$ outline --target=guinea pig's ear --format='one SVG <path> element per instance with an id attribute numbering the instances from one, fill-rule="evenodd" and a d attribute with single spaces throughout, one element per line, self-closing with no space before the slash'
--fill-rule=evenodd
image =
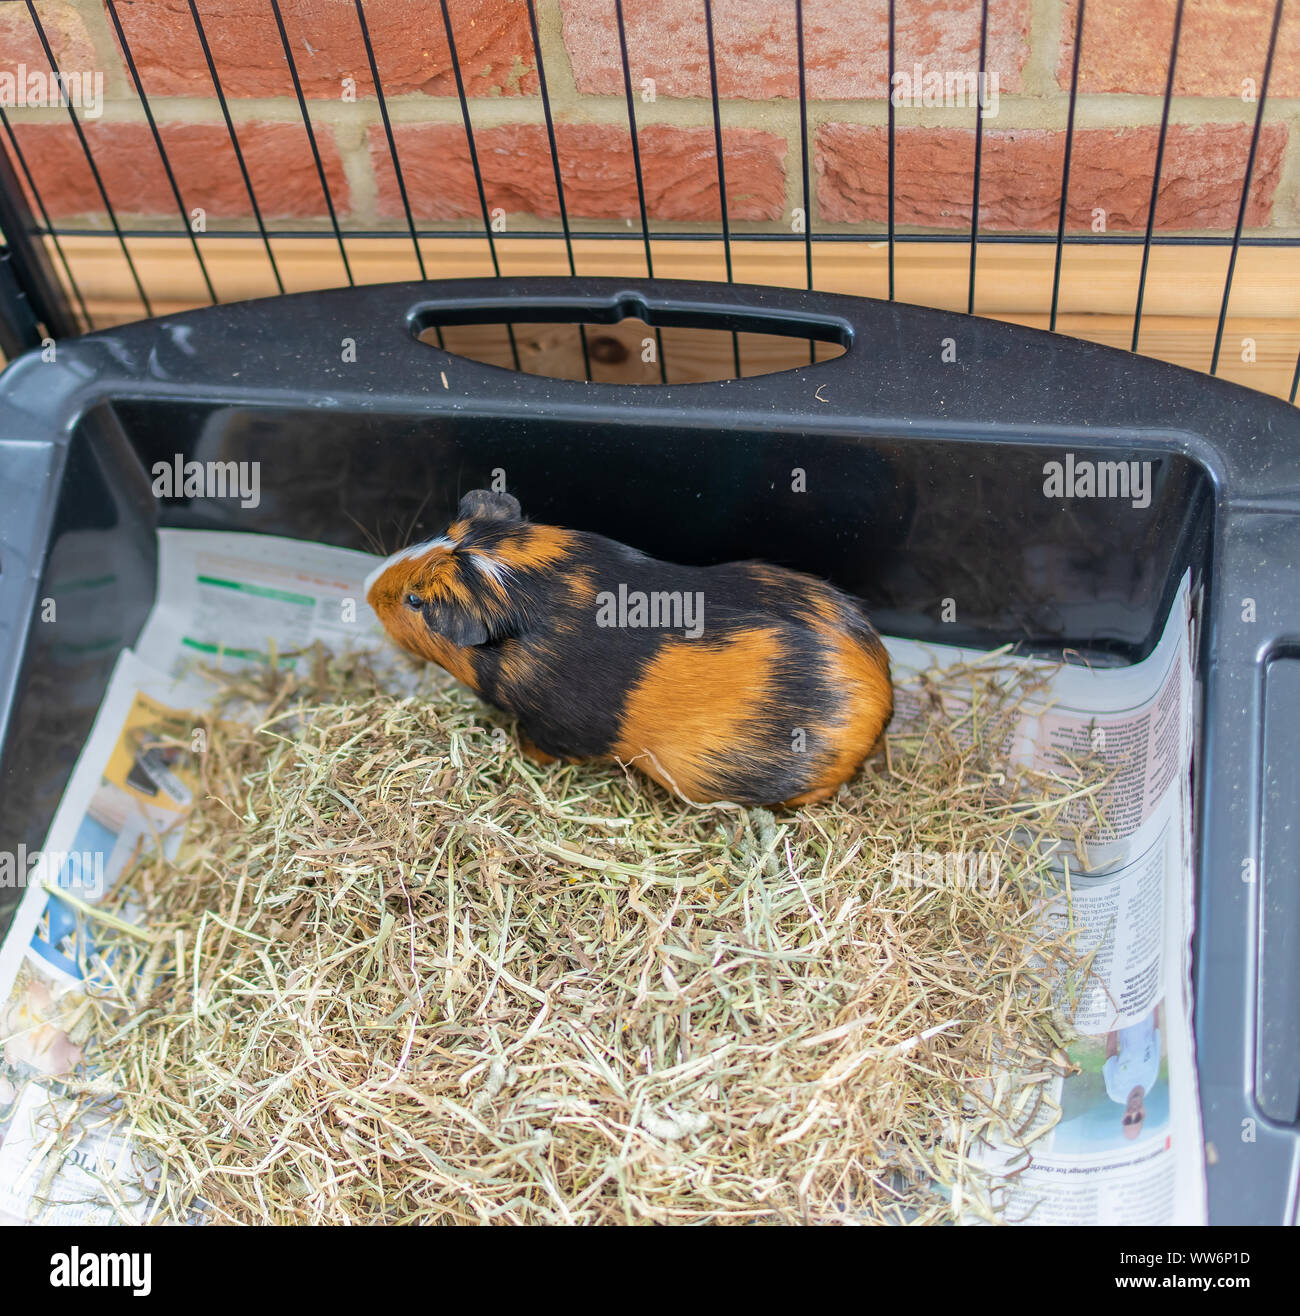
<path id="1" fill-rule="evenodd" d="M 472 608 L 458 602 L 439 600 L 426 603 L 423 609 L 423 615 L 430 629 L 460 647 L 471 647 L 486 644 L 489 638 L 488 627 Z"/>
<path id="2" fill-rule="evenodd" d="M 458 508 L 458 519 L 486 519 L 506 521 L 516 521 L 521 519 L 521 508 L 517 499 L 508 493 L 485 490 L 475 490 L 467 493 L 461 498 Z"/>

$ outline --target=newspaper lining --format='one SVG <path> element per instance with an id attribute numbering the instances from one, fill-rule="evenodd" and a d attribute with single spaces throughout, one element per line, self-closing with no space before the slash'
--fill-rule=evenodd
<path id="1" fill-rule="evenodd" d="M 78 897 L 94 902 L 113 882 L 142 840 L 158 834 L 167 849 L 176 846 L 193 796 L 182 754 L 160 748 L 159 731 L 193 725 L 188 710 L 206 706 L 212 688 L 190 676 L 194 659 L 247 661 L 311 644 L 380 648 L 383 634 L 361 597 L 360 583 L 377 560 L 359 552 L 267 536 L 161 530 L 158 597 L 135 649 L 123 652 L 50 829 L 48 841 L 0 950 L 0 1221 L 85 1225 L 148 1220 L 155 1167 L 98 1124 L 68 1123 L 69 1073 L 80 1061 L 74 1025 L 93 951 L 90 931 L 71 903 L 48 888 L 76 884 Z M 983 1150 L 985 1164 L 1009 1172 L 1003 1205 L 1008 1222 L 1106 1224 L 1205 1223 L 1205 1174 L 1193 1050 L 1190 981 L 1193 886 L 1190 770 L 1193 726 L 1193 611 L 1188 577 L 1183 579 L 1158 646 L 1140 665 L 1096 670 L 1074 665 L 1055 669 L 1047 698 L 1025 715 L 1014 751 L 1015 759 L 1043 768 L 1053 747 L 1092 751 L 1120 767 L 1105 807 L 1110 833 L 1088 851 L 1088 872 L 1071 865 L 1069 909 L 1063 895 L 1044 912 L 1047 919 L 1072 919 L 1080 950 L 1096 948 L 1094 975 L 1077 1002 L 1071 1072 L 1045 1078 L 1042 1103 L 1013 1142 Z M 897 673 L 976 657 L 974 651 L 886 638 Z"/>

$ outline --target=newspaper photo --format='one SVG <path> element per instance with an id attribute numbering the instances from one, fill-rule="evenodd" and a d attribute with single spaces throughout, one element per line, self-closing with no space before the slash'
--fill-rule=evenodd
<path id="1" fill-rule="evenodd" d="M 218 532 L 160 531 L 158 599 L 134 649 L 123 652 L 39 856 L 25 875 L 25 894 L 0 949 L 0 1222 L 69 1224 L 146 1223 L 153 1219 L 161 1166 L 140 1154 L 108 1115 L 78 1047 L 78 1021 L 96 974 L 113 971 L 96 954 L 94 920 L 84 917 L 145 845 L 175 854 L 198 783 L 181 745 L 213 691 L 196 673 L 196 662 L 290 662 L 305 645 L 383 649 L 384 634 L 364 601 L 362 582 L 378 559 L 359 552 L 271 537 Z M 1029 766 L 1046 767 L 1058 752 L 1090 753 L 1113 770 L 1103 803 L 1105 828 L 1085 854 L 1064 855 L 1060 895 L 1043 908 L 1042 918 L 1072 934 L 1075 951 L 1090 957 L 1091 971 L 1073 1004 L 1074 1036 L 1060 1070 L 1041 1076 L 1021 1123 L 982 1151 L 982 1162 L 1002 1178 L 1002 1218 L 1013 1224 L 1197 1224 L 1206 1219 L 1204 1158 L 1193 1049 L 1190 955 L 1193 907 L 1191 780 L 1193 721 L 1193 599 L 1186 577 L 1175 595 L 1162 636 L 1146 660 L 1124 668 L 1023 661 L 1051 675 L 1047 690 L 1024 714 L 1012 757 Z M 979 656 L 972 651 L 885 637 L 896 673 Z"/>

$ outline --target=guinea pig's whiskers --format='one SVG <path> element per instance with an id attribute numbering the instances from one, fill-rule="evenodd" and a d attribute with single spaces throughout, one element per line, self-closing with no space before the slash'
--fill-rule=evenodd
<path id="1" fill-rule="evenodd" d="M 379 556 L 386 557 L 388 554 L 379 535 L 371 530 L 350 513 L 344 513 L 361 534 L 368 549 Z"/>
<path id="2" fill-rule="evenodd" d="M 428 491 L 415 511 L 407 525 L 402 537 L 403 542 L 408 540 L 414 531 L 424 510 L 428 503 L 432 491 Z"/>

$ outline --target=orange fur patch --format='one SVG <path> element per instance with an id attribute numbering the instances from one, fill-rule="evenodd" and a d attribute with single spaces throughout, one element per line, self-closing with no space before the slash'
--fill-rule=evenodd
<path id="1" fill-rule="evenodd" d="M 836 746 L 836 755 L 810 791 L 788 802 L 792 805 L 815 802 L 829 794 L 842 783 L 850 779 L 876 746 L 893 713 L 893 691 L 888 666 L 888 656 L 882 643 L 866 646 L 850 635 L 831 631 L 824 636 L 833 656 L 833 671 L 845 699 L 845 716 L 827 735 L 828 741 Z"/>
<path id="2" fill-rule="evenodd" d="M 506 540 L 493 550 L 493 557 L 502 564 L 519 569 L 538 569 L 557 563 L 573 551 L 576 537 L 574 532 L 556 526 L 524 524 Z"/>
<path id="3" fill-rule="evenodd" d="M 668 640 L 628 696 L 615 753 L 623 762 L 633 762 L 655 780 L 697 802 L 714 798 L 709 757 L 728 759 L 755 747 L 754 728 L 762 718 L 770 695 L 770 672 L 780 652 L 778 633 L 769 627 L 743 630 L 722 644 L 705 646 L 691 640 Z"/>
<path id="4" fill-rule="evenodd" d="M 424 596 L 433 588 L 444 597 L 455 598 L 463 596 L 463 590 L 454 583 L 451 572 L 440 572 L 439 568 L 450 561 L 450 549 L 440 547 L 417 559 L 409 559 L 393 564 L 372 586 L 367 600 L 381 620 L 391 637 L 404 649 L 418 657 L 438 664 L 475 692 L 479 689 L 470 651 L 455 645 L 443 637 L 430 632 L 422 617 L 404 604 L 406 595 L 414 591 Z"/>
<path id="5" fill-rule="evenodd" d="M 512 640 L 506 640 L 498 648 L 498 680 L 506 690 L 527 690 L 534 686 L 540 675 L 535 657 L 521 644 Z"/>
<path id="6" fill-rule="evenodd" d="M 386 622 L 390 636 L 404 649 L 422 659 L 436 663 L 472 690 L 479 690 L 470 650 L 455 645 L 444 637 L 431 632 L 420 615 L 403 607 Z"/>

